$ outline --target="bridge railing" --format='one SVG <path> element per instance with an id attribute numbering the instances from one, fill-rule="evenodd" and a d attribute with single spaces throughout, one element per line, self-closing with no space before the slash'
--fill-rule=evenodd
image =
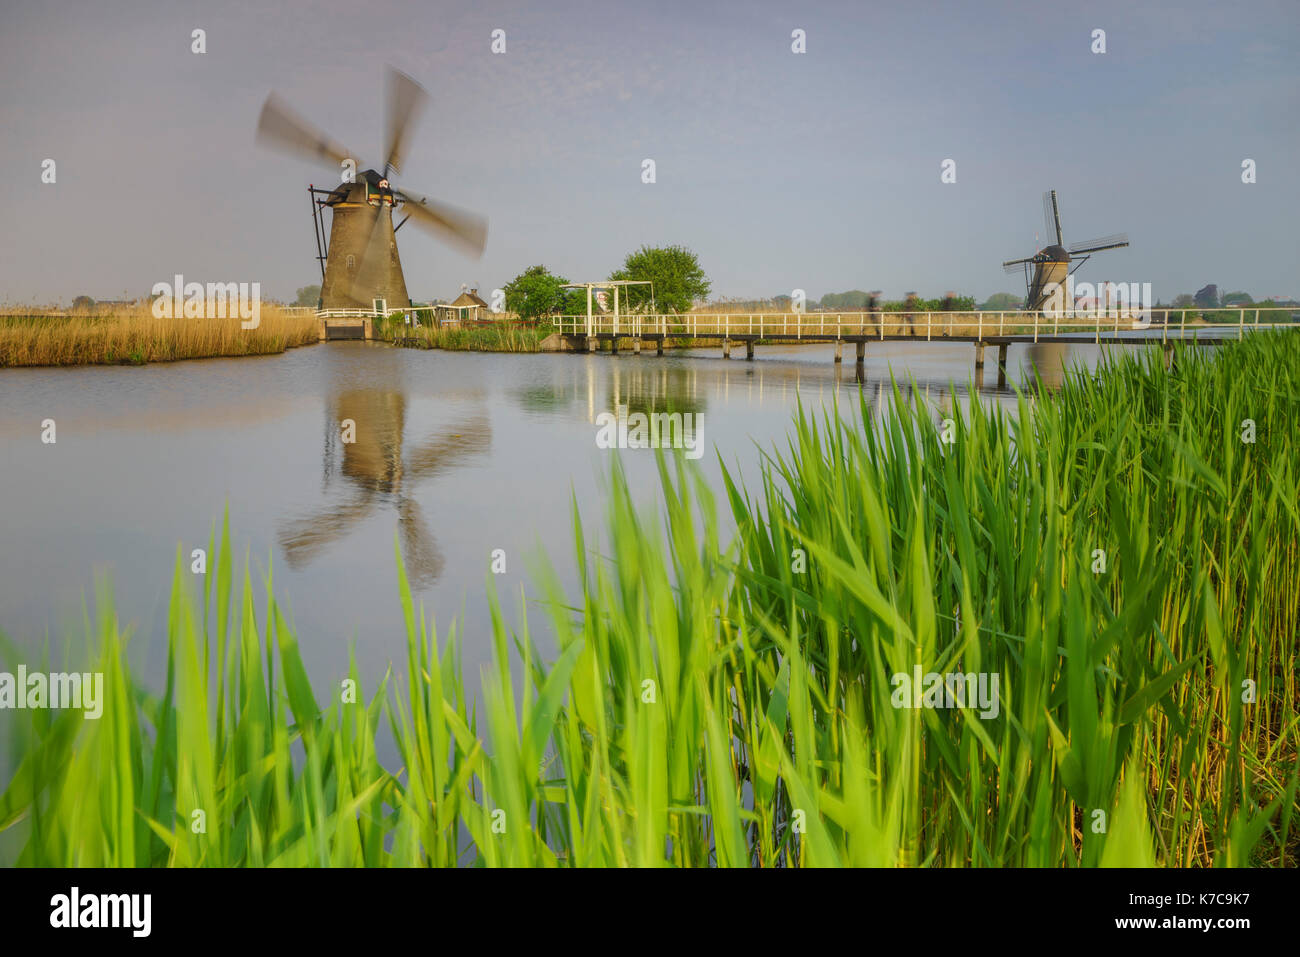
<path id="1" fill-rule="evenodd" d="M 1128 331 L 1156 331 L 1166 340 L 1208 329 L 1243 331 L 1264 326 L 1300 326 L 1300 307 L 1251 307 L 1236 309 L 1151 309 L 1144 318 L 1137 310 L 1063 310 L 1056 313 L 1000 311 L 928 312 L 763 313 L 708 313 L 557 316 L 552 319 L 561 335 L 702 338 L 799 338 L 822 339 L 856 337 L 932 339 L 951 338 L 1041 337 L 1088 334 L 1098 339 Z M 1200 313 L 1236 313 L 1236 322 L 1198 322 Z"/>
<path id="2" fill-rule="evenodd" d="M 382 318 L 383 314 L 370 309 L 357 308 L 355 309 L 339 309 L 317 310 L 315 314 L 317 319 L 367 319 Z"/>

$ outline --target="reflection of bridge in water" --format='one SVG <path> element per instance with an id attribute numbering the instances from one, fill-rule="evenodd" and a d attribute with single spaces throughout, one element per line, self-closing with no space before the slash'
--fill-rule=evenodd
<path id="1" fill-rule="evenodd" d="M 939 355 L 940 371 L 890 371 L 867 379 L 853 377 L 843 365 L 811 361 L 794 350 L 784 350 L 761 362 L 696 362 L 689 356 L 673 356 L 662 362 L 652 360 L 603 362 L 593 357 L 586 361 L 553 365 L 553 377 L 546 382 L 522 385 L 509 390 L 515 406 L 528 416 L 573 420 L 576 416 L 594 424 L 598 415 L 624 408 L 630 413 L 703 412 L 716 408 L 724 419 L 738 408 L 779 410 L 784 418 L 798 397 L 810 407 L 821 407 L 847 396 L 855 406 L 859 398 L 878 419 L 894 401 L 894 391 L 904 403 L 923 395 L 928 403 L 963 402 L 973 394 L 1014 406 L 1024 389 L 1057 388 L 1064 382 L 1074 346 L 1046 340 L 1026 347 L 1026 365 L 1033 370 L 1032 380 L 1017 387 L 982 381 L 964 381 L 949 374 L 951 357 Z M 889 366 L 907 366 L 921 349 L 914 349 L 910 355 L 891 350 Z M 1013 353 L 1012 369 L 1018 364 Z"/>
<path id="2" fill-rule="evenodd" d="M 862 379 L 867 347 L 874 342 L 965 342 L 974 345 L 976 377 L 981 380 L 987 346 L 997 346 L 998 385 L 1005 388 L 1007 351 L 1012 343 L 1161 345 L 1167 365 L 1172 359 L 1174 344 L 1181 340 L 1208 346 L 1243 337 L 1247 331 L 1274 328 L 1300 328 L 1294 309 L 1287 307 L 1236 308 L 1236 323 L 1188 322 L 1188 310 L 1150 310 L 1144 319 L 1121 315 L 1119 309 L 1083 315 L 1066 310 L 1057 314 L 1014 312 L 911 312 L 705 314 L 562 316 L 556 320 L 558 334 L 567 351 L 595 352 L 605 348 L 616 355 L 622 343 L 629 343 L 633 353 L 640 354 L 644 342 L 655 345 L 657 355 L 663 355 L 666 340 L 690 346 L 719 341 L 724 358 L 730 358 L 733 344 L 744 344 L 747 359 L 753 359 L 756 344 L 835 343 L 835 363 L 842 362 L 844 342 L 854 344 L 857 378 Z"/>

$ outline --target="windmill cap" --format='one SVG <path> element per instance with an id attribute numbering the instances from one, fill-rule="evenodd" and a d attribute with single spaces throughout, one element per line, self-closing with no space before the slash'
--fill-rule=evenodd
<path id="1" fill-rule="evenodd" d="M 353 182 L 343 182 L 333 189 L 330 195 L 324 202 L 331 206 L 347 200 L 358 190 L 364 188 L 367 183 L 372 189 L 381 189 L 381 183 L 386 182 L 383 176 L 372 168 L 357 173 Z"/>

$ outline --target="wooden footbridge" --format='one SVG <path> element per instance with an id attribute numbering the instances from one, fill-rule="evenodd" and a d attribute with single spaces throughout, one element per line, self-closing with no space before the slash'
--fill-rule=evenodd
<path id="1" fill-rule="evenodd" d="M 325 341 L 333 339 L 354 339 L 372 340 L 374 336 L 374 321 L 383 317 L 382 313 L 373 309 L 341 309 L 317 310 L 316 315 L 318 322 L 318 341 Z"/>
<path id="2" fill-rule="evenodd" d="M 747 359 L 753 360 L 757 344 L 835 343 L 834 362 L 842 363 L 844 343 L 853 343 L 859 379 L 869 344 L 889 341 L 967 343 L 973 344 L 976 375 L 982 374 L 987 346 L 998 347 L 999 383 L 1005 382 L 1007 353 L 1010 344 L 1046 342 L 1141 345 L 1161 345 L 1167 362 L 1171 360 L 1174 342 L 1183 340 L 1208 345 L 1243 337 L 1249 331 L 1268 328 L 1300 329 L 1300 309 L 1293 307 L 1253 307 L 1212 312 L 1234 314 L 1235 323 L 1209 323 L 1197 319 L 1200 310 L 1151 310 L 1146 318 L 1121 317 L 1118 309 L 1111 314 L 996 312 L 901 313 L 897 312 L 712 314 L 694 313 L 668 315 L 608 314 L 558 317 L 555 321 L 565 351 L 618 353 L 622 344 L 638 355 L 646 343 L 653 345 L 658 355 L 663 355 L 666 340 L 686 347 L 720 342 L 723 358 L 731 358 L 732 349 L 744 344 Z"/>

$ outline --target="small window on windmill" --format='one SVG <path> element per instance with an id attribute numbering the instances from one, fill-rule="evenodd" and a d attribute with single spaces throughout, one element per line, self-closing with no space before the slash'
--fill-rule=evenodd
<path id="1" fill-rule="evenodd" d="M 355 255 L 348 255 L 346 258 L 346 268 L 350 270 L 355 268 Z"/>

